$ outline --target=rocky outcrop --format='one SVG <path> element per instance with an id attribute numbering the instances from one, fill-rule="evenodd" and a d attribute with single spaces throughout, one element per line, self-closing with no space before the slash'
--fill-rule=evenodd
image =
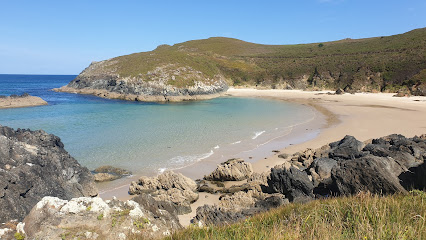
<path id="1" fill-rule="evenodd" d="M 14 95 L 6 96 L 0 95 L 0 109 L 3 108 L 12 108 L 31 107 L 36 106 L 47 105 L 48 103 L 40 97 L 32 96 L 26 93 L 25 93 L 21 95 Z"/>
<path id="2" fill-rule="evenodd" d="M 0 222 L 5 222 L 14 219 L 22 220 L 39 201 L 45 196 L 53 196 L 68 200 L 75 197 L 90 196 L 97 196 L 97 190 L 94 184 L 93 177 L 88 169 L 82 166 L 66 152 L 60 138 L 45 132 L 41 130 L 37 131 L 23 130 L 21 129 L 15 130 L 11 128 L 0 126 Z"/>
<path id="3" fill-rule="evenodd" d="M 338 195 L 349 195 L 356 194 L 360 192 L 368 192 L 380 194 L 391 194 L 399 192 L 407 192 L 401 185 L 395 172 L 402 172 L 403 170 L 395 161 L 391 159 L 372 156 L 367 156 L 351 161 L 342 161 L 338 163 L 336 167 L 333 168 L 331 173 L 332 183 L 330 187 L 330 191 Z"/>
<path id="4" fill-rule="evenodd" d="M 53 89 L 56 91 L 96 95 L 100 97 L 109 98 L 121 99 L 133 101 L 151 101 L 160 102 L 205 99 L 216 97 L 227 90 L 228 86 L 223 76 L 219 74 L 212 77 L 207 76 L 202 72 L 196 70 L 189 66 L 182 66 L 175 64 L 169 64 L 159 65 L 152 70 L 140 73 L 135 76 L 126 76 L 120 75 L 116 67 L 119 62 L 117 59 L 111 59 L 99 62 L 94 62 L 67 85 L 58 89 Z"/>
<path id="5" fill-rule="evenodd" d="M 124 169 L 119 168 L 111 166 L 103 166 L 96 168 L 93 172 L 94 178 L 96 182 L 112 181 L 126 176 L 130 176 L 132 174 L 131 172 Z"/>
<path id="6" fill-rule="evenodd" d="M 133 181 L 130 186 L 129 191 L 130 194 L 141 194 L 148 193 L 152 195 L 156 200 L 161 201 L 170 201 L 179 206 L 181 210 L 180 214 L 191 212 L 191 208 L 189 206 L 190 203 L 195 202 L 198 198 L 198 193 L 196 193 L 197 188 L 197 184 L 191 179 L 182 175 L 181 173 L 175 173 L 171 171 L 167 171 L 153 178 L 142 176 L 137 182 Z"/>
<path id="7" fill-rule="evenodd" d="M 292 166 L 283 165 L 273 168 L 268 179 L 269 192 L 276 192 L 284 194 L 291 201 L 296 201 L 313 199 L 313 192 L 318 196 L 341 195 L 348 195 L 355 194 L 361 191 L 368 191 L 375 194 L 389 194 L 399 192 L 405 192 L 411 188 L 424 189 L 426 185 L 424 178 L 425 171 L 424 162 L 426 158 L 426 135 L 410 138 L 395 134 L 362 143 L 351 136 L 345 136 L 342 140 L 335 142 L 316 150 L 309 149 L 301 153 L 295 154 L 291 160 Z"/>
<path id="8" fill-rule="evenodd" d="M 337 142 L 330 143 L 329 145 L 331 149 L 329 151 L 329 157 L 337 160 L 352 159 L 357 158 L 363 155 L 361 151 L 364 145 L 363 143 L 357 140 L 352 136 L 347 135 L 341 140 Z"/>
<path id="9" fill-rule="evenodd" d="M 305 202 L 313 199 L 314 197 L 313 191 L 314 187 L 312 182 L 309 178 L 307 173 L 298 169 L 298 168 L 292 166 L 289 169 L 285 168 L 272 168 L 270 176 L 268 179 L 268 184 L 271 192 L 277 192 L 282 194 L 286 196 L 290 201 L 295 202 Z"/>
<path id="10" fill-rule="evenodd" d="M 216 169 L 210 174 L 204 177 L 205 180 L 216 181 L 240 181 L 245 179 L 250 178 L 253 173 L 253 169 L 250 163 L 243 162 L 245 161 L 241 159 L 231 159 L 218 165 Z"/>
<path id="11" fill-rule="evenodd" d="M 244 214 L 246 213 L 240 212 L 231 211 L 228 209 L 222 208 L 216 205 L 205 205 L 197 208 L 196 212 L 196 216 L 194 220 L 198 226 L 211 225 L 221 226 L 231 224 L 238 221 L 246 218 L 248 216 Z"/>
<path id="12" fill-rule="evenodd" d="M 44 197 L 31 211 L 25 218 L 21 224 L 22 228 L 19 231 L 21 236 L 25 236 L 29 239 L 108 239 L 114 240 L 118 239 L 139 238 L 145 238 L 162 237 L 168 235 L 173 231 L 182 228 L 176 216 L 163 209 L 154 209 L 145 207 L 132 200 L 123 202 L 118 200 L 104 201 L 100 198 L 93 198 L 83 197 L 71 199 L 70 201 L 64 200 L 54 197 Z M 150 199 L 151 203 L 154 201 Z"/>

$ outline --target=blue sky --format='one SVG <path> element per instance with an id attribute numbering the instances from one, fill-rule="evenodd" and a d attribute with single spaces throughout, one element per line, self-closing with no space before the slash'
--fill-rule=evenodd
<path id="1" fill-rule="evenodd" d="M 232 37 L 251 42 L 267 44 L 287 44 L 321 42 L 350 38 L 360 38 L 392 35 L 406 32 L 416 28 L 426 27 L 426 0 L 391 0 L 383 1 L 345 0 L 253 1 L 221 0 L 209 1 L 205 0 L 191 1 L 93 1 L 74 0 L 70 1 L 14 1 L 0 0 L 0 73 L 47 74 L 78 74 L 93 61 L 98 61 L 121 55 L 150 50 L 161 44 L 173 44 L 189 40 L 219 36 Z"/>

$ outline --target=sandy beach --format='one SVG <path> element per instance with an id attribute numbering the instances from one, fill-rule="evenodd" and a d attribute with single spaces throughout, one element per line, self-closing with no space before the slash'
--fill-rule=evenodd
<path id="1" fill-rule="evenodd" d="M 280 153 L 285 153 L 292 154 L 310 148 L 315 149 L 334 141 L 340 140 L 346 135 L 351 135 L 362 141 L 395 133 L 401 134 L 410 137 L 426 133 L 426 97 L 402 97 L 404 98 L 393 97 L 393 93 L 363 93 L 336 95 L 329 95 L 325 93 L 332 91 L 315 92 L 295 90 L 267 90 L 245 89 L 229 89 L 226 95 L 237 97 L 252 97 L 271 98 L 286 101 L 292 101 L 312 106 L 322 114 L 324 115 L 327 121 L 324 125 L 319 135 L 315 138 L 306 142 L 296 144 L 280 149 Z M 253 169 L 257 172 L 263 172 L 268 170 L 273 166 L 282 164 L 286 161 L 278 156 L 279 152 L 275 154 L 253 163 Z M 194 204 L 193 210 L 198 206 L 217 203 L 218 199 L 215 195 L 205 194 Z M 196 214 L 194 210 L 192 213 L 179 216 L 180 221 L 185 227 Z"/>
<path id="2" fill-rule="evenodd" d="M 315 149 L 332 142 L 340 140 L 346 135 L 351 135 L 362 141 L 395 133 L 401 134 L 410 137 L 426 133 L 426 97 L 393 97 L 394 93 L 363 93 L 336 95 L 328 95 L 333 91 L 322 91 L 276 90 L 237 89 L 231 88 L 225 95 L 236 97 L 252 97 L 267 98 L 304 104 L 315 108 L 319 116 L 310 124 L 314 127 L 320 127 L 320 132 L 315 138 L 301 143 L 290 143 L 280 149 L 278 153 L 266 152 L 263 158 L 253 163 L 253 169 L 257 172 L 264 172 L 276 165 L 284 164 L 285 160 L 277 156 L 281 153 L 292 154 L 310 148 Z M 216 163 L 201 161 L 201 162 L 176 171 L 194 179 L 200 178 L 205 174 L 214 170 Z M 187 226 L 195 215 L 196 208 L 205 204 L 214 204 L 218 202 L 219 196 L 201 192 L 199 200 L 192 204 L 192 213 L 178 216 L 183 226 Z M 128 185 L 100 194 L 104 198 L 110 198 L 115 195 L 120 199 L 128 199 L 132 197 L 127 195 Z M 132 180 L 138 179 L 135 175 Z"/>
<path id="3" fill-rule="evenodd" d="M 0 98 L 0 109 L 5 108 L 13 108 L 30 107 L 43 105 L 47 105 L 48 103 L 39 97 L 31 96 L 27 96 L 23 97 L 16 97 L 14 98 L 10 97 Z"/>
<path id="4" fill-rule="evenodd" d="M 244 89 L 231 89 L 227 92 L 230 96 L 241 97 L 261 97 L 278 99 L 286 101 L 294 101 L 302 103 L 309 104 L 314 107 L 327 117 L 328 122 L 319 135 L 314 139 L 303 143 L 290 146 L 280 150 L 281 153 L 286 153 L 290 154 L 310 148 L 315 149 L 331 142 L 339 140 L 346 135 L 351 135 L 362 141 L 395 133 L 410 137 L 426 133 L 426 97 L 393 97 L 394 93 L 363 93 L 336 95 L 331 95 L 325 94 L 329 91 L 316 92 L 293 90 L 266 90 Z M 267 171 L 270 167 L 283 163 L 283 159 L 278 158 L 277 154 L 266 159 L 254 163 L 254 169 L 259 172 Z"/>

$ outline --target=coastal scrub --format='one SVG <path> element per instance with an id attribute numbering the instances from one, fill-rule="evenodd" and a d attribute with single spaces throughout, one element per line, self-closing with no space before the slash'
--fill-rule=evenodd
<path id="1" fill-rule="evenodd" d="M 200 228 L 193 226 L 176 233 L 165 239 L 426 239 L 426 192 L 415 190 L 407 194 L 398 194 L 386 196 L 373 195 L 369 193 L 362 193 L 349 197 L 339 197 L 312 201 L 306 204 L 290 204 L 250 218 L 238 223 L 222 227 L 211 226 Z"/>

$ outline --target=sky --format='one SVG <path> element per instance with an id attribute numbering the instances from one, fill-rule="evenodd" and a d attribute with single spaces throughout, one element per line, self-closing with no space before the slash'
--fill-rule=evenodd
<path id="1" fill-rule="evenodd" d="M 426 27 L 426 0 L 318 0 L 244 1 L 234 0 L 158 1 L 125 1 L 94 0 L 52 1 L 0 0 L 0 74 L 78 74 L 93 61 L 99 61 L 122 55 L 152 50 L 162 44 L 173 44 L 191 40 L 219 36 L 237 38 L 245 41 L 266 44 L 292 44 L 324 42 L 348 38 L 361 38 L 399 34 L 418 28 Z"/>

